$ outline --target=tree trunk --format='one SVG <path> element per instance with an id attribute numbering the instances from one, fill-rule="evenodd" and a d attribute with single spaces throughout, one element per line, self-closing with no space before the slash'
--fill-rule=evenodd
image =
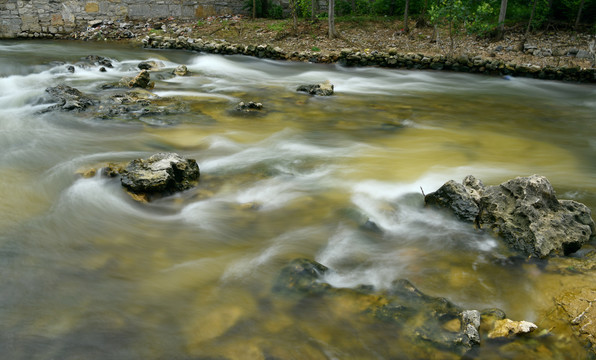
<path id="1" fill-rule="evenodd" d="M 449 28 L 450 46 L 450 56 L 453 56 L 454 50 L 454 40 L 452 26 L 452 20 L 449 20 Z"/>
<path id="2" fill-rule="evenodd" d="M 314 23 L 315 17 L 315 0 L 311 0 L 311 21 L 313 21 Z"/>
<path id="3" fill-rule="evenodd" d="M 574 29 L 576 32 L 579 25 L 580 20 L 582 11 L 584 6 L 585 0 L 581 0 L 578 11 L 577 16 L 574 27 Z"/>
<path id="4" fill-rule="evenodd" d="M 334 20 L 335 12 L 335 0 L 329 0 L 328 22 L 329 32 L 329 39 L 333 39 L 338 37 L 338 35 L 335 28 L 335 18 Z"/>
<path id="5" fill-rule="evenodd" d="M 297 30 L 297 0 L 290 0 L 289 3 L 291 13 L 293 21 L 293 30 L 296 34 Z"/>
<path id="6" fill-rule="evenodd" d="M 404 19 L 404 32 L 407 33 L 409 32 L 408 19 L 409 6 L 410 0 L 406 0 L 405 2 Z"/>
<path id="7" fill-rule="evenodd" d="M 425 17 L 428 6 L 428 0 L 424 0 L 423 7 L 420 14 L 420 17 L 423 18 Z"/>
<path id="8" fill-rule="evenodd" d="M 501 0 L 501 4 L 499 16 L 498 21 L 498 27 L 497 40 L 499 40 L 503 39 L 504 31 L 504 25 L 506 16 L 507 4 L 507 0 Z"/>
<path id="9" fill-rule="evenodd" d="M 533 0 L 533 4 L 531 12 L 530 17 L 526 31 L 524 37 L 527 38 L 529 34 L 535 11 L 537 0 Z"/>
<path id="10" fill-rule="evenodd" d="M 256 19 L 256 0 L 253 0 L 252 5 L 252 18 L 253 20 Z"/>

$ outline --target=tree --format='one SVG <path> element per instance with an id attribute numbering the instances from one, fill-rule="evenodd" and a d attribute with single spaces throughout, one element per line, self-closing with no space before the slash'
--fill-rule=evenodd
<path id="1" fill-rule="evenodd" d="M 529 21 L 526 30 L 524 37 L 525 38 L 527 38 L 528 37 L 531 26 L 535 12 L 537 0 L 533 0 L 533 3 Z"/>
<path id="2" fill-rule="evenodd" d="M 253 0 L 252 5 L 252 18 L 253 20 L 256 19 L 256 0 Z"/>
<path id="3" fill-rule="evenodd" d="M 455 44 L 454 37 L 463 23 L 465 23 L 467 16 L 467 11 L 461 0 L 440 0 L 437 6 L 432 5 L 429 14 L 431 18 L 431 21 L 435 27 L 436 34 L 438 37 L 437 25 L 447 20 L 450 42 L 450 54 L 453 54 Z"/>
<path id="4" fill-rule="evenodd" d="M 498 25 L 497 40 L 501 40 L 503 38 L 504 32 L 504 25 L 506 16 L 507 6 L 507 0 L 501 0 L 501 4 L 498 21 Z"/>
<path id="5" fill-rule="evenodd" d="M 332 39 L 339 37 L 339 35 L 336 30 L 335 27 L 335 21 L 334 17 L 335 13 L 335 0 L 329 0 L 328 20 L 329 34 L 329 38 Z"/>
<path id="6" fill-rule="evenodd" d="M 585 0 L 581 0 L 578 11 L 574 27 L 574 30 L 578 31 L 577 30 L 577 29 L 579 25 L 580 20 L 582 11 L 585 3 Z"/>
<path id="7" fill-rule="evenodd" d="M 295 0 L 289 0 L 289 4 L 290 10 L 293 20 L 293 28 L 294 32 L 296 32 L 298 27 L 297 20 L 297 8 L 298 4 L 296 3 L 299 1 Z"/>
<path id="8" fill-rule="evenodd" d="M 409 32 L 408 19 L 408 15 L 410 0 L 406 0 L 405 2 L 404 19 L 404 32 L 408 33 Z"/>

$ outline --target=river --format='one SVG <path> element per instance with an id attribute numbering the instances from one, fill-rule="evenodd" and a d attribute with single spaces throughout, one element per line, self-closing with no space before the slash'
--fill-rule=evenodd
<path id="1" fill-rule="evenodd" d="M 183 51 L 147 50 L 124 44 L 40 41 L 1 41 L 0 52 L 0 344 L 3 359 L 353 359 L 416 358 L 389 326 L 371 325 L 349 311 L 324 302 L 297 303 L 271 291 L 281 268 L 297 257 L 312 258 L 334 270 L 325 280 L 335 287 L 355 287 L 363 283 L 384 290 L 396 279 L 407 279 L 425 293 L 446 298 L 467 309 L 501 308 L 510 319 L 536 321 L 553 295 L 537 267 L 506 265 L 490 260 L 507 251 L 499 240 L 422 206 L 421 193 L 434 191 L 450 178 L 459 181 L 471 173 L 490 186 L 520 175 L 542 174 L 551 181 L 559 198 L 576 200 L 596 209 L 596 86 L 440 72 L 405 71 L 272 61 L 240 56 L 216 56 Z M 42 111 L 48 107 L 45 88 L 63 83 L 98 97 L 104 85 L 138 73 L 138 62 L 157 60 L 164 68 L 151 74 L 157 97 L 176 102 L 178 111 L 139 113 L 127 117 L 99 118 L 91 112 Z M 168 150 L 196 160 L 202 172 L 198 188 L 148 203 L 137 203 L 124 192 L 117 179 L 81 176 L 79 172 L 111 162 L 123 162 Z M 330 80 L 336 91 L 332 97 L 315 97 L 294 91 L 298 85 Z M 66 67 L 91 54 L 112 58 L 114 68 L 79 67 L 71 74 Z M 245 115 L 233 111 L 240 101 L 257 101 L 265 105 L 261 113 Z M 519 358 L 521 352 L 497 353 L 481 344 L 482 358 Z M 192 76 L 172 77 L 168 74 L 179 64 L 187 64 Z M 573 358 L 584 350 L 574 347 L 555 353 L 557 358 Z M 367 219 L 376 223 L 381 232 L 362 229 Z"/>

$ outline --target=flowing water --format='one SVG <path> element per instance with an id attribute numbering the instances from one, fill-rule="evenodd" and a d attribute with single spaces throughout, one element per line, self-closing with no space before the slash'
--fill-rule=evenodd
<path id="1" fill-rule="evenodd" d="M 177 51 L 151 51 L 120 44 L 4 41 L 0 43 L 0 349 L 5 359 L 331 359 L 440 358 L 445 354 L 413 353 L 390 325 L 374 324 L 348 306 L 325 301 L 298 302 L 271 291 L 280 269 L 295 257 L 313 258 L 334 270 L 324 279 L 337 288 L 367 284 L 383 291 L 396 279 L 407 279 L 426 294 L 444 297 L 467 309 L 501 308 L 511 319 L 535 321 L 553 295 L 543 283 L 548 280 L 537 267 L 507 265 L 491 260 L 506 251 L 500 241 L 421 205 L 421 192 L 431 192 L 450 179 L 460 181 L 470 173 L 491 186 L 517 176 L 540 174 L 549 178 L 560 198 L 574 199 L 596 208 L 596 87 L 589 85 L 432 72 L 416 72 L 270 61 L 238 56 L 219 56 Z M 150 59 L 163 63 L 162 71 L 152 73 L 155 95 L 183 110 L 142 113 L 126 118 L 99 118 L 92 112 L 43 112 L 46 87 L 65 83 L 95 97 L 106 91 L 101 86 L 138 74 L 137 63 Z M 168 150 L 196 159 L 202 172 L 198 188 L 148 203 L 137 203 L 123 191 L 117 179 L 80 176 L 80 172 L 110 162 L 122 162 Z M 66 67 L 93 53 L 113 59 L 114 68 L 102 73 L 95 67 L 79 67 L 71 74 Z M 335 96 L 314 97 L 294 91 L 298 85 L 328 80 L 335 84 Z M 263 112 L 246 115 L 233 112 L 239 101 L 263 102 Z M 193 76 L 167 76 L 178 64 L 186 64 Z M 573 347 L 551 356 L 574 358 L 584 350 Z M 370 218 L 383 232 L 369 231 L 362 226 Z M 522 353 L 513 351 L 499 357 L 519 358 Z M 494 354 L 483 344 L 484 359 Z"/>

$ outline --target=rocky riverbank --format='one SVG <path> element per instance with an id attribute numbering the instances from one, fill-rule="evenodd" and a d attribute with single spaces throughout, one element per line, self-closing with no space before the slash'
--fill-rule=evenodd
<path id="1" fill-rule="evenodd" d="M 467 54 L 461 54 L 457 56 L 441 55 L 429 56 L 417 53 L 400 53 L 398 48 L 392 48 L 385 51 L 362 51 L 351 48 L 345 48 L 338 52 L 332 52 L 328 54 L 310 51 L 296 51 L 288 52 L 280 47 L 273 47 L 267 44 L 253 45 L 247 45 L 231 44 L 225 41 L 208 41 L 182 36 L 176 38 L 159 35 L 149 35 L 142 39 L 144 46 L 162 49 L 181 49 L 226 55 L 239 54 L 279 60 L 305 61 L 315 63 L 339 63 L 345 66 L 377 66 L 391 68 L 426 70 L 448 70 L 458 72 L 465 72 L 511 77 L 525 77 L 542 79 L 587 82 L 596 82 L 596 69 L 590 68 L 552 66 L 548 65 L 542 67 L 538 65 L 526 64 L 518 64 L 497 59 L 487 58 L 477 55 L 472 57 Z"/>
<path id="2" fill-rule="evenodd" d="M 341 38 L 331 40 L 326 37 L 327 26 L 325 21 L 302 21 L 295 30 L 288 20 L 248 19 L 242 16 L 222 16 L 202 19 L 192 23 L 178 21 L 174 18 L 164 19 L 150 19 L 140 22 L 120 22 L 96 20 L 89 22 L 88 26 L 67 36 L 47 33 L 23 33 L 18 35 L 23 38 L 64 38 L 86 40 L 114 40 L 140 42 L 149 48 L 180 49 L 222 54 L 241 54 L 265 58 L 320 63 L 338 63 L 349 66 L 378 66 L 391 68 L 441 70 L 477 73 L 500 76 L 524 77 L 596 83 L 595 57 L 590 45 L 594 40 L 593 35 L 563 31 L 535 33 L 526 37 L 520 28 L 510 28 L 502 42 L 462 35 L 455 39 L 453 50 L 449 44 L 449 38 L 443 29 L 437 37 L 432 28 L 421 24 L 407 34 L 400 31 L 403 25 L 400 21 L 393 19 L 339 21 L 337 25 Z"/>

